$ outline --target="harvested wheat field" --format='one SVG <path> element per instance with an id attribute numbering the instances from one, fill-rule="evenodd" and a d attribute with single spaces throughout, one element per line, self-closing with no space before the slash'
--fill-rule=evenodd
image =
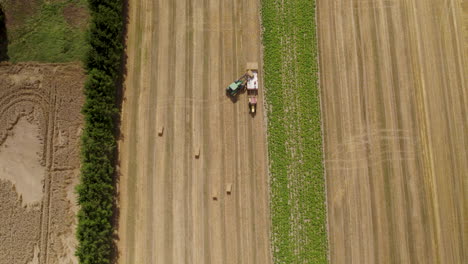
<path id="1" fill-rule="evenodd" d="M 246 94 L 239 94 L 239 101 L 233 102 L 226 95 L 226 86 L 245 73 L 246 62 L 255 61 L 261 66 L 259 12 L 259 1 L 235 0 L 174 0 L 131 0 L 129 4 L 129 20 L 127 42 L 127 66 L 122 117 L 122 136 L 119 146 L 120 157 L 119 208 L 119 263 L 134 263 L 271 263 L 269 240 L 269 222 L 264 115 L 260 93 L 258 114 L 254 118 L 249 113 Z M 231 195 L 227 191 L 227 184 L 232 184 Z"/>
<path id="2" fill-rule="evenodd" d="M 3 63 L 0 67 L 0 264 L 23 263 L 77 263 L 74 253 L 76 242 L 74 233 L 77 211 L 74 187 L 78 181 L 79 169 L 79 138 L 83 120 L 80 111 L 83 100 L 82 90 L 84 79 L 84 74 L 79 64 L 18 64 L 14 65 Z"/>
<path id="3" fill-rule="evenodd" d="M 322 97 L 328 201 L 329 242 L 331 263 L 448 263 L 466 263 L 468 243 L 466 229 L 466 181 L 468 173 L 468 111 L 467 62 L 464 47 L 468 38 L 464 40 L 461 1 L 420 0 L 416 1 L 395 0 L 362 1 L 318 0 L 318 15 Z"/>

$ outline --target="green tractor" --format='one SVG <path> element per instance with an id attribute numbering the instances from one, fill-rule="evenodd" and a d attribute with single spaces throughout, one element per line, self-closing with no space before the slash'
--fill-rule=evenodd
<path id="1" fill-rule="evenodd" d="M 239 79 L 230 84 L 226 89 L 227 93 L 231 96 L 233 97 L 237 95 L 238 93 L 244 89 L 247 81 L 247 74 L 245 74 Z"/>
<path id="2" fill-rule="evenodd" d="M 237 80 L 229 85 L 226 89 L 228 93 L 230 96 L 234 96 L 240 91 L 241 91 L 244 85 L 242 80 Z"/>

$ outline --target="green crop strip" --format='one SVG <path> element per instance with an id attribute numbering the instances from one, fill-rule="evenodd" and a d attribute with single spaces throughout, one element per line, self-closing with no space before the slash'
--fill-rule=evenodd
<path id="1" fill-rule="evenodd" d="M 318 80 L 318 66 L 314 0 L 262 0 L 262 7 L 265 83 L 268 125 L 268 139 L 271 182 L 272 246 L 275 263 L 327 263 L 327 255 L 328 251 L 326 225 L 325 184 L 323 162 L 320 107 Z"/>
<path id="2" fill-rule="evenodd" d="M 122 9 L 123 5 L 121 0 L 88 0 L 91 13 L 91 20 L 88 40 L 90 48 L 84 62 L 87 72 L 87 81 L 85 85 L 85 92 L 86 100 L 82 110 L 85 120 L 81 146 L 81 172 L 80 183 L 77 187 L 79 208 L 78 217 L 77 236 L 79 244 L 76 251 L 80 263 L 87 264 L 103 264 L 112 262 L 114 226 L 112 226 L 114 199 L 115 194 L 114 179 L 115 151 L 116 143 L 115 132 L 116 128 L 115 121 L 118 115 L 117 101 L 117 84 L 120 78 L 123 47 L 122 43 L 123 21 Z"/>

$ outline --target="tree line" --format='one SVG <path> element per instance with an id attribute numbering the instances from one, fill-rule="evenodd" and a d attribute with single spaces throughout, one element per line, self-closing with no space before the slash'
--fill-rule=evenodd
<path id="1" fill-rule="evenodd" d="M 80 182 L 77 188 L 79 209 L 77 232 L 78 245 L 76 253 L 80 263 L 89 264 L 103 264 L 111 262 L 113 250 L 113 240 L 114 228 L 112 224 L 115 189 L 114 183 L 116 139 L 115 135 L 117 118 L 119 113 L 116 101 L 121 71 L 121 64 L 123 52 L 123 29 L 124 25 L 123 12 L 123 0 L 88 0 L 89 9 L 91 17 L 89 22 L 88 41 L 90 47 L 84 59 L 84 64 L 87 76 L 84 89 L 85 97 L 85 103 L 81 111 L 84 116 L 84 127 L 81 139 L 81 171 Z"/>

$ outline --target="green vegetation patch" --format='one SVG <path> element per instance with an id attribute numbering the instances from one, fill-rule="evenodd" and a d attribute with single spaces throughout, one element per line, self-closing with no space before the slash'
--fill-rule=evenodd
<path id="1" fill-rule="evenodd" d="M 327 263 L 328 249 L 326 227 L 326 205 L 322 145 L 320 106 L 318 79 L 318 66 L 314 0 L 262 0 L 262 8 L 265 82 L 268 124 L 268 140 L 271 181 L 272 249 L 275 263 Z"/>
<path id="2" fill-rule="evenodd" d="M 86 28 L 88 17 L 88 13 L 87 8 L 84 2 L 80 0 L 62 0 L 60 1 L 41 1 L 35 6 L 30 6 L 24 5 L 23 9 L 19 4 L 13 5 L 14 3 L 6 4 L 8 41 L 8 55 L 12 62 L 28 61 L 49 62 L 61 62 L 82 61 L 87 49 L 86 32 Z M 81 21 L 79 28 L 70 22 L 76 15 Z M 63 12 L 68 10 L 74 6 L 75 13 Z M 18 12 L 31 14 L 31 16 L 23 15 L 15 16 Z M 25 10 L 28 8 L 32 10 Z"/>

